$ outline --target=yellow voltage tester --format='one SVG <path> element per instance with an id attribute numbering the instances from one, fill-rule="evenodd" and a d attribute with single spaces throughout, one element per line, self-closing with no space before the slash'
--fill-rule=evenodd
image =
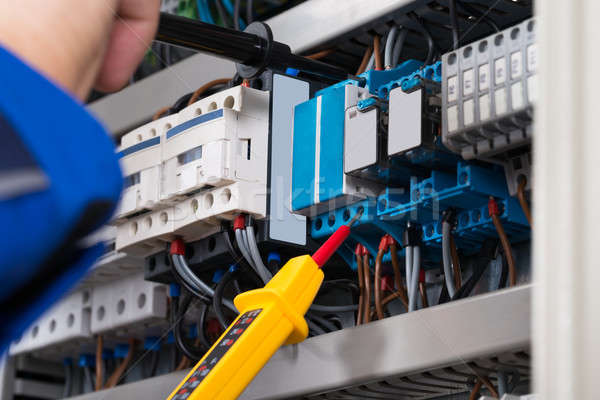
<path id="1" fill-rule="evenodd" d="M 321 268 L 350 234 L 350 226 L 363 215 L 360 210 L 348 224 L 340 227 L 317 251 L 313 256 L 305 255 L 290 259 L 272 279 L 261 289 L 253 290 L 240 294 L 234 299 L 234 303 L 240 314 L 205 355 L 171 394 L 167 400 L 221 400 L 236 399 L 277 350 L 283 345 L 299 343 L 308 336 L 308 328 L 304 316 L 314 299 L 324 278 Z M 175 254 L 183 254 L 183 243 L 175 241 L 170 250 Z"/>

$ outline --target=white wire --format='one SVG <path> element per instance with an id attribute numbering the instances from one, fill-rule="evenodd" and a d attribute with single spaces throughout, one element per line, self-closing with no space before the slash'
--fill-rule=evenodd
<path id="1" fill-rule="evenodd" d="M 450 298 L 453 298 L 456 291 L 453 278 L 451 256 L 450 236 L 451 226 L 449 222 L 443 220 L 442 225 L 442 249 L 443 267 L 446 286 L 448 293 Z"/>
<path id="2" fill-rule="evenodd" d="M 412 279 L 411 286 L 411 296 L 409 304 L 409 311 L 414 311 L 417 309 L 418 291 L 418 284 L 420 272 L 420 264 L 421 260 L 420 253 L 420 246 L 413 246 L 413 269 L 411 279 Z"/>
<path id="3" fill-rule="evenodd" d="M 406 281 L 407 295 L 409 300 L 409 304 L 410 306 L 411 292 L 411 285 L 412 279 L 411 281 L 412 271 L 412 259 L 413 253 L 412 246 L 406 246 L 405 249 L 405 269 Z"/>
<path id="4" fill-rule="evenodd" d="M 390 30 L 387 37 L 384 54 L 384 68 L 389 70 L 392 66 L 392 54 L 393 46 L 395 42 L 398 31 L 397 26 L 393 26 Z"/>
<path id="5" fill-rule="evenodd" d="M 250 254 L 253 259 L 255 263 L 256 268 L 259 275 L 265 284 L 273 277 L 271 273 L 264 264 L 261 257 L 260 252 L 258 248 L 254 231 L 253 226 L 249 225 L 246 229 L 245 235 L 247 239 L 248 243 L 248 247 Z"/>
<path id="6" fill-rule="evenodd" d="M 393 47 L 391 64 L 392 68 L 395 68 L 398 64 L 401 56 L 401 52 L 407 35 L 407 30 L 404 28 L 402 28 L 395 42 Z"/>

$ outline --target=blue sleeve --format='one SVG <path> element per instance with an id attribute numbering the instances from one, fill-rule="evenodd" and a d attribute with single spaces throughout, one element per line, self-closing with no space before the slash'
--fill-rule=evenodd
<path id="1" fill-rule="evenodd" d="M 112 140 L 103 128 L 85 109 L 79 102 L 9 52 L 0 47 L 0 208 L 0 283 L 0 354 L 6 349 L 7 345 L 44 311 L 54 303 L 82 277 L 102 251 L 100 244 L 87 249 L 80 240 L 108 221 L 117 204 L 122 186 L 122 177 Z"/>

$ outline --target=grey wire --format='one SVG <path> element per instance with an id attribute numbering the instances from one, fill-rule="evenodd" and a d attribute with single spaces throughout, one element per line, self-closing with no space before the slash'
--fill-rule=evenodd
<path id="1" fill-rule="evenodd" d="M 63 397 L 64 398 L 70 397 L 71 395 L 73 380 L 73 376 L 72 365 L 66 364 L 64 365 L 65 381 L 62 398 Z"/>
<path id="2" fill-rule="evenodd" d="M 404 28 L 402 28 L 394 44 L 393 50 L 392 53 L 392 68 L 395 68 L 399 63 L 399 62 L 403 48 L 408 32 L 408 30 Z"/>
<path id="3" fill-rule="evenodd" d="M 392 52 L 398 31 L 398 26 L 393 26 L 390 30 L 387 37 L 384 54 L 384 69 L 390 69 L 392 65 Z"/>
<path id="4" fill-rule="evenodd" d="M 83 366 L 84 374 L 85 378 L 88 383 L 90 386 L 92 393 L 95 389 L 95 386 L 93 377 L 89 366 L 85 366 L 84 368 Z"/>
<path id="5" fill-rule="evenodd" d="M 190 268 L 182 255 L 174 255 L 173 258 L 174 265 L 178 272 L 186 279 L 188 283 L 192 285 L 199 291 L 205 294 L 211 298 L 214 296 L 214 290 L 198 277 Z M 227 308 L 236 313 L 238 312 L 233 303 L 229 300 L 223 298 L 223 303 Z"/>
<path id="6" fill-rule="evenodd" d="M 409 311 L 414 311 L 417 309 L 418 293 L 418 284 L 420 272 L 420 265 L 421 261 L 420 252 L 420 246 L 413 246 L 413 269 L 411 277 L 411 295 L 409 305 Z"/>
<path id="7" fill-rule="evenodd" d="M 405 274 L 407 290 L 407 294 L 409 302 L 410 307 L 411 291 L 411 283 L 412 269 L 413 247 L 411 246 L 405 246 Z"/>
<path id="8" fill-rule="evenodd" d="M 507 389 L 508 385 L 506 372 L 499 370 L 497 373 L 497 377 L 499 378 L 497 380 L 498 394 L 501 399 L 508 391 Z"/>
<path id="9" fill-rule="evenodd" d="M 254 230 L 252 225 L 246 226 L 246 233 L 245 233 L 248 243 L 248 247 L 250 251 L 251 256 L 253 259 L 257 268 L 259 275 L 265 284 L 272 278 L 272 274 L 263 263 L 257 244 Z"/>
<path id="10" fill-rule="evenodd" d="M 309 331 L 311 331 L 319 335 L 327 333 L 321 327 L 317 325 L 311 320 L 307 318 L 306 321 L 309 328 Z"/>
<path id="11" fill-rule="evenodd" d="M 450 298 L 454 297 L 456 290 L 453 277 L 452 271 L 452 267 L 450 243 L 450 236 L 451 226 L 449 222 L 443 220 L 442 225 L 442 251 L 443 267 L 446 286 Z"/>
<path id="12" fill-rule="evenodd" d="M 255 266 L 251 256 L 250 255 L 245 243 L 243 239 L 243 230 L 239 229 L 235 229 L 235 234 L 236 242 L 239 248 L 242 255 L 253 269 L 256 271 L 260 278 L 261 275 L 258 272 L 256 266 Z"/>
<path id="13" fill-rule="evenodd" d="M 335 306 L 322 305 L 316 304 L 312 304 L 309 309 L 309 310 L 318 312 L 331 313 L 349 312 L 358 310 L 358 305 L 354 304 Z"/>

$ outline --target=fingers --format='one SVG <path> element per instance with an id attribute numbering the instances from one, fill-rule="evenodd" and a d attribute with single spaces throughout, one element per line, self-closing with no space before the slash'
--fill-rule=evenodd
<path id="1" fill-rule="evenodd" d="M 96 88 L 101 91 L 108 92 L 119 90 L 128 82 L 152 42 L 157 28 L 160 4 L 160 0 L 121 0 L 118 8 L 110 38 L 102 65 L 96 80 Z"/>

